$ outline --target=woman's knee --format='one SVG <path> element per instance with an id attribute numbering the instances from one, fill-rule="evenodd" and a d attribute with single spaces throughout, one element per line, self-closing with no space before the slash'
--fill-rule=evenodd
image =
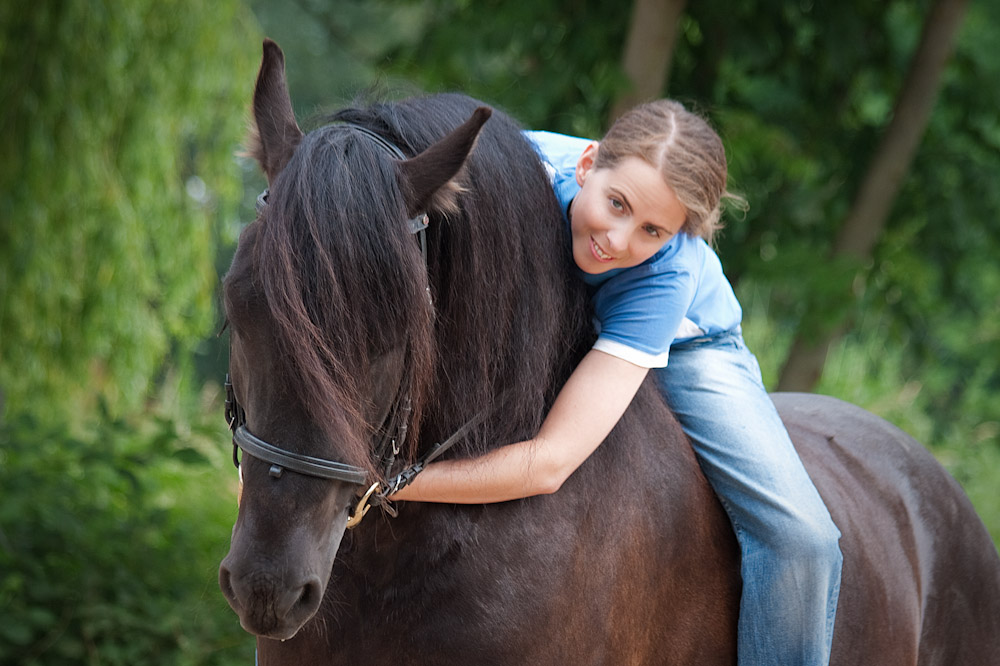
<path id="1" fill-rule="evenodd" d="M 772 547 L 779 551 L 780 557 L 785 560 L 807 562 L 815 564 L 826 563 L 839 568 L 842 561 L 842 555 L 839 544 L 841 533 L 828 516 L 802 518 L 788 521 L 775 536 Z"/>

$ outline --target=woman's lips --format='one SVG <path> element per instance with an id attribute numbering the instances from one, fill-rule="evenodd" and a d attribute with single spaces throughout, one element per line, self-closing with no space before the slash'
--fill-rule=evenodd
<path id="1" fill-rule="evenodd" d="M 597 243 L 595 239 L 591 236 L 591 248 L 593 256 L 599 261 L 603 263 L 606 263 L 614 260 L 614 257 L 606 253 Z"/>

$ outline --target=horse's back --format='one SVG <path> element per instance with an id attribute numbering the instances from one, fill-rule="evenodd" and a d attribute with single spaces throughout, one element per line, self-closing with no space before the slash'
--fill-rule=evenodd
<path id="1" fill-rule="evenodd" d="M 829 397 L 809 394 L 774 394 L 773 399 L 806 466 L 843 535 L 841 546 L 844 556 L 843 578 L 835 628 L 832 663 L 836 665 L 867 663 L 877 654 L 881 664 L 1000 664 L 1000 558 L 990 536 L 964 493 L 924 446 L 898 428 L 856 406 Z"/>

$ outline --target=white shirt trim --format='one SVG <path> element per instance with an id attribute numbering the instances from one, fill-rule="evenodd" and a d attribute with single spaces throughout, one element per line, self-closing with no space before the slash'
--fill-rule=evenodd
<path id="1" fill-rule="evenodd" d="M 669 350 L 657 355 L 645 353 L 615 341 L 599 337 L 592 348 L 629 362 L 640 367 L 651 368 L 657 368 L 666 367 L 668 359 Z"/>

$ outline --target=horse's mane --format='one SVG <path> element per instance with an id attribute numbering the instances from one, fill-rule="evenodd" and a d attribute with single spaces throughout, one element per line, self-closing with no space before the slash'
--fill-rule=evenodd
<path id="1" fill-rule="evenodd" d="M 404 226 L 407 214 L 393 158 L 370 138 L 347 127 L 344 122 L 365 126 L 398 146 L 408 157 L 417 154 L 467 119 L 480 103 L 461 95 L 441 95 L 346 109 L 332 116 L 335 122 L 307 134 L 290 162 L 271 185 L 269 200 L 255 244 L 255 261 L 276 331 L 276 342 L 297 381 L 289 382 L 312 419 L 342 433 L 345 419 L 359 435 L 357 442 L 340 442 L 357 450 L 343 452 L 358 462 L 367 456 L 362 409 L 371 392 L 372 365 L 386 353 L 403 347 L 407 371 L 404 377 L 414 410 L 411 434 L 423 428 L 422 442 L 439 441 L 481 412 L 491 417 L 458 448 L 466 456 L 535 434 L 558 389 L 585 348 L 587 333 L 583 288 L 571 280 L 567 230 L 537 154 L 508 117 L 498 112 L 487 122 L 464 169 L 457 214 L 430 213 L 426 269 L 417 243 Z M 430 287 L 434 310 L 429 306 L 425 287 Z"/>

